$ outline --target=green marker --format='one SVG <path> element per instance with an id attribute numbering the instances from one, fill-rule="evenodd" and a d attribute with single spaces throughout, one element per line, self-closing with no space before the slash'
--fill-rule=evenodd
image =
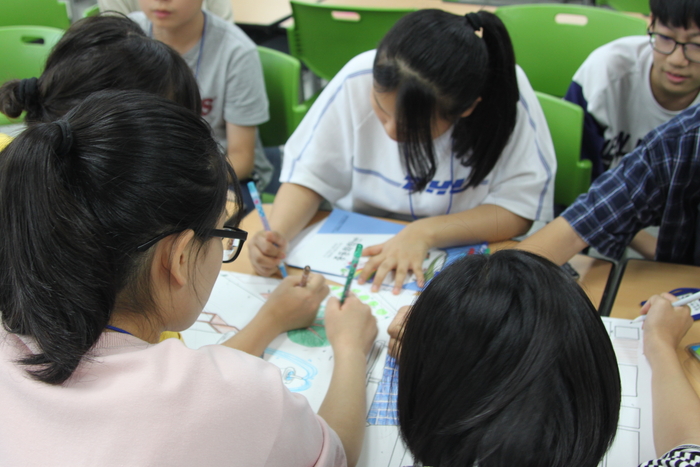
<path id="1" fill-rule="evenodd" d="M 347 278 L 340 301 L 340 304 L 343 305 L 345 301 L 350 290 L 351 284 L 354 277 L 359 259 L 360 259 L 363 248 L 361 244 L 357 244 L 350 266 Z"/>

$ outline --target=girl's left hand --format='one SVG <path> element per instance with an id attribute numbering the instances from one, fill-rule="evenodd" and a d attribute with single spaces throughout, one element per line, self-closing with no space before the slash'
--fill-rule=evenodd
<path id="1" fill-rule="evenodd" d="M 420 227 L 420 220 L 408 225 L 394 237 L 385 243 L 364 248 L 362 256 L 373 256 L 365 265 L 358 279 L 358 283 L 363 284 L 376 272 L 373 280 L 372 291 L 377 292 L 389 272 L 395 269 L 395 279 L 393 293 L 398 294 L 402 287 L 405 279 L 410 272 L 414 272 L 419 287 L 423 287 L 424 281 L 422 266 L 428 251 L 431 247 Z"/>

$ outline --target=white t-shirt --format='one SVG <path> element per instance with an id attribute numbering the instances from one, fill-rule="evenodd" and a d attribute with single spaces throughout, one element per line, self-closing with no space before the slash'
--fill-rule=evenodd
<path id="1" fill-rule="evenodd" d="M 226 122 L 241 126 L 257 126 L 269 120 L 268 104 L 262 67 L 256 45 L 240 28 L 213 15 L 205 13 L 206 22 L 203 38 L 189 51 L 184 54 L 183 58 L 195 74 L 202 99 L 202 116 L 211 126 L 216 140 L 225 150 L 227 147 Z M 267 186 L 272 176 L 273 168 L 265 155 L 259 136 L 256 134 L 255 161 L 254 176 L 257 180 L 258 189 L 262 190 Z M 143 12 L 136 12 L 129 15 L 147 34 L 152 36 L 152 25 Z"/>
<path id="2" fill-rule="evenodd" d="M 376 51 L 368 51 L 352 59 L 328 84 L 285 146 L 285 156 L 280 180 L 301 185 L 311 189 L 339 208 L 375 216 L 392 217 L 408 220 L 463 211 L 485 204 L 495 204 L 529 220 L 549 220 L 552 216 L 556 161 L 549 131 L 539 103 L 523 71 L 518 67 L 517 72 L 520 100 L 517 105 L 517 121 L 510 139 L 494 168 L 478 187 L 465 188 L 471 169 L 461 165 L 451 152 L 451 129 L 434 141 L 436 160 L 436 175 L 424 191 L 411 194 L 397 143 L 388 137 L 371 106 L 370 94 L 373 84 L 372 68 Z"/>
<path id="3" fill-rule="evenodd" d="M 595 123 L 590 122 L 585 127 L 582 153 L 585 158 L 591 159 L 594 165 L 594 178 L 603 171 L 616 166 L 622 156 L 632 151 L 647 133 L 680 113 L 663 108 L 654 98 L 651 87 L 650 74 L 653 62 L 653 52 L 647 36 L 631 36 L 615 40 L 593 51 L 574 75 L 572 84 L 567 93 L 566 99 L 582 106 Z M 700 94 L 692 104 L 700 103 Z"/>
<path id="4" fill-rule="evenodd" d="M 259 358 L 222 346 L 206 346 L 196 350 L 189 349 L 179 340 L 171 338 L 153 346 L 133 336 L 106 331 L 72 376 L 62 385 L 50 385 L 31 379 L 16 361 L 38 351 L 32 339 L 7 333 L 0 326 L 0 400 L 2 404 L 2 422 L 0 426 L 0 464 L 10 466 L 271 466 L 346 466 L 345 454 L 339 438 L 312 410 L 305 398 L 286 389 L 279 368 Z"/>

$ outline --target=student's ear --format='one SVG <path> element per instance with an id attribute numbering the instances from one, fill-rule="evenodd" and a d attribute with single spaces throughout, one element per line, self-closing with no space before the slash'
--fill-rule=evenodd
<path id="1" fill-rule="evenodd" d="M 479 97 L 478 97 L 471 106 L 460 115 L 460 118 L 469 117 L 467 116 L 471 115 L 483 98 Z"/>
<path id="2" fill-rule="evenodd" d="M 158 268 L 159 272 L 165 275 L 165 279 L 172 284 L 181 287 L 188 283 L 190 270 L 190 253 L 194 232 L 193 230 L 189 229 L 181 233 L 170 235 L 159 242 L 156 246 L 156 251 L 153 263 L 154 267 Z"/>

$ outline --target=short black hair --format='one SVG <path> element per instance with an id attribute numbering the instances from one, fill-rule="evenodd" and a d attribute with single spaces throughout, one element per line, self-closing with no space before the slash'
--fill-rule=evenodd
<path id="1" fill-rule="evenodd" d="M 474 255 L 457 261 L 442 271 L 426 288 L 410 311 L 404 328 L 399 359 L 398 406 L 401 434 L 416 459 L 426 466 L 561 466 L 596 467 L 614 438 L 618 420 L 621 394 L 619 372 L 610 338 L 596 310 L 580 287 L 557 266 L 543 258 L 519 250 L 504 250 L 490 256 Z"/>
<path id="2" fill-rule="evenodd" d="M 650 10 L 652 17 L 667 26 L 687 29 L 693 26 L 700 27 L 700 3 L 696 0 L 650 0 Z"/>

